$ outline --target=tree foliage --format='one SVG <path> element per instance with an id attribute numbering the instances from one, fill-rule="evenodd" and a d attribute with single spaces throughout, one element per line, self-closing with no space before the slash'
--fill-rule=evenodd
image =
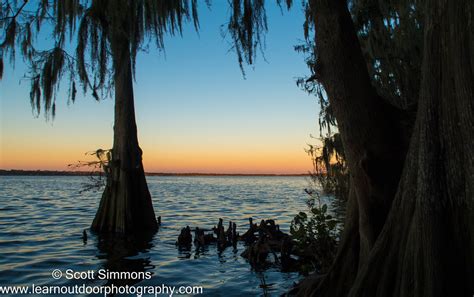
<path id="1" fill-rule="evenodd" d="M 319 140 L 322 144 L 309 144 L 306 150 L 312 161 L 313 169 L 310 173 L 310 186 L 313 192 L 319 191 L 321 188 L 324 193 L 334 195 L 341 214 L 343 214 L 344 205 L 347 200 L 349 192 L 349 177 L 344 150 L 340 135 L 337 129 L 337 123 L 327 96 L 321 83 L 318 82 L 316 78 L 317 74 L 314 72 L 316 52 L 314 50 L 314 42 L 310 40 L 306 40 L 304 44 L 295 46 L 295 50 L 305 55 L 305 61 L 308 67 L 313 73 L 309 76 L 297 78 L 297 85 L 306 92 L 316 97 L 320 108 L 318 117 L 319 131 L 319 137 L 313 137 Z"/>
<path id="2" fill-rule="evenodd" d="M 371 0 L 352 0 L 348 2 L 352 16 L 373 84 L 380 95 L 390 101 L 393 105 L 405 110 L 413 107 L 416 103 L 420 81 L 421 58 L 423 47 L 423 10 L 419 8 L 419 2 L 412 0 L 391 0 L 387 1 Z M 327 102 L 327 98 L 322 98 L 325 94 L 318 80 L 318 54 L 315 49 L 314 38 L 314 33 L 315 10 L 313 1 L 306 1 L 305 6 L 305 15 L 304 32 L 306 39 L 306 43 L 295 48 L 297 50 L 306 54 L 306 61 L 311 74 L 297 82 L 309 92 L 316 95 L 320 101 Z M 321 104 L 322 108 L 321 112 L 325 113 L 326 123 L 331 123 L 331 108 L 328 104 Z"/>
<path id="3" fill-rule="evenodd" d="M 296 244 L 296 248 L 300 250 L 300 254 L 308 261 L 307 265 L 303 265 L 301 269 L 305 272 L 312 272 L 316 270 L 319 273 L 324 273 L 330 266 L 335 256 L 336 247 L 339 234 L 338 226 L 340 222 L 329 213 L 328 205 L 322 202 L 318 192 L 312 192 L 307 200 L 308 212 L 301 212 L 295 216 L 291 223 L 290 230 L 291 235 Z"/>
<path id="4" fill-rule="evenodd" d="M 388 1 L 368 0 L 354 0 L 351 4 L 351 11 L 361 45 L 373 83 L 380 94 L 394 105 L 402 109 L 412 108 L 416 103 L 420 84 L 423 43 L 423 10 L 419 8 L 420 2 L 411 0 L 392 0 Z"/>
<path id="5" fill-rule="evenodd" d="M 79 86 L 85 92 L 91 90 L 93 97 L 98 100 L 109 92 L 113 81 L 110 76 L 114 72 L 110 47 L 115 38 L 126 40 L 130 49 L 130 56 L 134 66 L 137 53 L 152 40 L 160 50 L 164 48 L 164 34 L 177 34 L 182 32 L 183 24 L 192 20 L 196 29 L 199 25 L 196 0 L 153 1 L 149 0 L 123 1 L 95 0 L 72 0 L 42 1 L 31 3 L 6 0 L 2 2 L 1 25 L 3 42 L 0 47 L 2 60 L 8 56 L 13 64 L 17 48 L 16 43 L 21 43 L 21 55 L 30 68 L 31 90 L 30 96 L 33 110 L 38 114 L 43 111 L 54 116 L 56 95 L 62 76 L 68 76 L 69 98 L 73 103 Z M 40 49 L 32 42 L 40 30 L 50 31 L 52 47 L 48 49 Z M 73 54 L 67 51 L 74 46 Z"/>
<path id="6" fill-rule="evenodd" d="M 368 68 L 372 83 L 380 95 L 391 104 L 404 112 L 402 118 L 408 121 L 413 118 L 416 108 L 420 80 L 421 58 L 423 47 L 423 10 L 419 8 L 419 2 L 412 0 L 392 0 L 388 1 L 368 0 L 353 0 L 348 3 Z M 337 126 L 333 111 L 323 87 L 318 79 L 319 77 L 320 66 L 313 36 L 315 35 L 314 28 L 315 12 L 311 0 L 304 3 L 306 19 L 304 25 L 305 43 L 294 48 L 304 54 L 310 74 L 297 80 L 297 84 L 307 92 L 316 96 L 320 105 L 319 124 L 321 137 L 333 134 L 330 126 Z"/>
<path id="7" fill-rule="evenodd" d="M 42 110 L 48 116 L 55 116 L 56 97 L 61 79 L 65 76 L 70 101 L 74 103 L 78 89 L 85 93 L 89 91 L 96 100 L 111 95 L 113 80 L 111 76 L 114 72 L 112 58 L 111 43 L 117 38 L 126 40 L 129 45 L 132 66 L 134 71 L 137 52 L 147 48 L 151 42 L 159 49 L 164 49 L 164 38 L 166 34 L 181 34 L 185 23 L 192 22 L 197 31 L 199 27 L 198 0 L 63 0 L 28 2 L 28 0 L 3 0 L 0 14 L 0 80 L 3 73 L 4 59 L 8 58 L 13 66 L 18 48 L 29 69 L 27 77 L 31 82 L 30 98 L 33 111 L 38 115 Z M 243 65 L 254 63 L 259 48 L 264 48 L 264 34 L 268 31 L 264 0 L 229 0 L 230 13 L 229 20 L 222 33 L 231 39 L 231 49 L 236 53 L 240 67 L 244 71 Z M 50 35 L 48 48 L 40 48 L 35 42 L 39 33 Z M 205 4 L 211 8 L 211 0 L 206 0 Z M 292 1 L 285 2 L 289 8 Z M 281 6 L 281 0 L 276 1 Z"/>

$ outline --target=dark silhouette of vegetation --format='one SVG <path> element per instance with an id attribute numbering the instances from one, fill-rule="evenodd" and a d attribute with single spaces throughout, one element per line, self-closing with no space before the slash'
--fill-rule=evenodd
<path id="1" fill-rule="evenodd" d="M 304 273 L 313 272 L 324 273 L 328 270 L 334 259 L 339 234 L 338 225 L 338 220 L 328 213 L 328 205 L 321 202 L 320 194 L 317 191 L 309 193 L 310 198 L 307 200 L 308 212 L 300 212 L 293 220 L 291 224 L 290 233 L 292 239 L 301 256 L 305 260 L 300 270 Z"/>
<path id="2" fill-rule="evenodd" d="M 79 193 L 83 193 L 89 191 L 100 191 L 104 189 L 107 183 L 107 179 L 111 178 L 111 173 L 109 165 L 112 157 L 112 151 L 110 150 L 97 149 L 96 151 L 91 152 L 87 152 L 86 155 L 93 156 L 95 159 L 92 161 L 79 161 L 76 163 L 68 164 L 68 168 L 74 171 L 79 170 L 86 169 L 88 173 L 88 181 L 83 184 L 82 189 L 80 189 Z"/>
<path id="3" fill-rule="evenodd" d="M 331 136 L 327 135 L 321 137 L 322 145 L 308 145 L 307 153 L 311 157 L 313 169 L 309 174 L 309 190 L 306 191 L 311 195 L 319 195 L 318 192 L 327 195 L 331 195 L 333 198 L 331 205 L 338 213 L 339 217 L 344 217 L 345 209 L 349 194 L 350 180 L 349 174 L 339 133 L 336 133 Z"/>
<path id="4" fill-rule="evenodd" d="M 344 229 L 334 263 L 326 275 L 309 278 L 299 286 L 298 295 L 322 296 L 470 296 L 474 290 L 470 281 L 473 277 L 473 208 L 472 193 L 474 178 L 471 138 L 473 134 L 473 68 L 474 54 L 471 16 L 473 12 L 473 4 L 468 1 L 376 1 L 312 0 L 307 3 L 306 34 L 312 46 L 311 75 L 307 81 L 323 89 L 318 96 L 327 97 L 327 107 L 335 117 L 349 174 L 349 194 Z"/>
<path id="5" fill-rule="evenodd" d="M 285 272 L 296 271 L 306 274 L 313 271 L 326 271 L 334 256 L 337 233 L 336 228 L 337 222 L 327 212 L 327 205 L 314 204 L 317 198 L 313 197 L 309 203 L 311 213 L 307 215 L 303 212 L 296 216 L 291 227 L 291 234 L 287 234 L 282 231 L 276 221 L 271 219 L 261 220 L 259 224 L 254 223 L 252 218 L 249 218 L 249 228 L 242 234 L 238 233 L 236 222 L 229 221 L 227 231 L 221 218 L 220 218 L 217 225 L 208 229 L 197 227 L 192 228 L 188 226 L 182 228 L 177 238 L 176 245 L 180 252 L 190 252 L 194 243 L 196 253 L 206 249 L 213 244 L 221 254 L 226 248 L 233 247 L 234 254 L 238 252 L 237 246 L 239 241 L 245 245 L 245 250 L 239 255 L 247 260 L 254 271 L 262 271 L 273 267 Z"/>
<path id="6" fill-rule="evenodd" d="M 315 78 L 314 74 L 306 77 L 301 77 L 297 79 L 297 85 L 309 94 L 316 97 L 319 105 L 320 111 L 318 116 L 319 132 L 319 137 L 312 137 L 320 140 L 321 144 L 317 145 L 313 144 L 309 144 L 306 150 L 312 161 L 313 169 L 310 173 L 310 188 L 312 193 L 316 193 L 321 190 L 326 194 L 330 194 L 335 196 L 336 200 L 340 205 L 339 209 L 343 209 L 348 197 L 349 191 L 349 177 L 345 155 L 340 134 L 337 131 L 337 123 L 329 101 L 324 91 L 323 87 Z M 316 62 L 316 57 L 314 49 L 314 42 L 307 40 L 305 44 L 295 46 L 295 50 L 305 55 L 305 61 L 309 69 L 312 70 Z"/>

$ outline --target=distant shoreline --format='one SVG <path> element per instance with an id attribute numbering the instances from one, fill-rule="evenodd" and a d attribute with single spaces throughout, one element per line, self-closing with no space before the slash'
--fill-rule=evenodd
<path id="1" fill-rule="evenodd" d="M 90 172 L 80 171 L 65 171 L 43 170 L 6 170 L 0 169 L 0 176 L 89 176 L 92 174 Z M 258 173 L 254 174 L 248 173 L 164 173 L 146 172 L 145 175 L 150 176 L 224 176 L 257 176 L 255 177 L 263 176 L 307 176 L 310 175 L 306 173 L 300 174 L 275 174 L 267 173 L 269 174 L 261 173 L 263 174 Z M 96 172 L 92 175 L 98 175 Z"/>

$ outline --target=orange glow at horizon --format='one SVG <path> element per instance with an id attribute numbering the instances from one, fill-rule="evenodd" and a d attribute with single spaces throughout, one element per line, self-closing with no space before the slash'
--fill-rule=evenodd
<path id="1" fill-rule="evenodd" d="M 232 152 L 216 151 L 196 151 L 159 150 L 142 147 L 144 152 L 143 161 L 146 172 L 183 173 L 224 173 L 247 174 L 305 174 L 311 169 L 311 161 L 302 148 L 298 151 L 284 150 L 278 150 L 270 152 L 258 150 L 240 152 L 236 150 Z M 57 144 L 45 143 L 32 150 L 32 145 L 9 145 L 3 142 L 0 154 L 0 169 L 37 170 L 70 170 L 67 165 L 81 161 L 93 161 L 93 157 L 84 155 L 86 151 L 91 151 L 85 147 L 70 145 L 66 143 Z"/>
<path id="2" fill-rule="evenodd" d="M 172 155 L 162 154 L 151 154 L 144 153 L 144 165 L 147 172 L 195 173 L 253 173 L 257 174 L 261 173 L 280 174 L 296 174 L 307 173 L 311 165 L 310 161 L 302 149 L 300 154 L 290 154 L 287 152 L 278 152 L 266 153 L 257 151 L 253 152 L 239 153 L 210 152 L 206 153 L 192 154 L 188 152 L 173 153 Z"/>

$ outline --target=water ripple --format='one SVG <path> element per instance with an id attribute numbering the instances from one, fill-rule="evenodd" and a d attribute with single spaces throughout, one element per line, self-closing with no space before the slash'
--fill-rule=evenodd
<path id="1" fill-rule="evenodd" d="M 235 252 L 230 248 L 219 254 L 213 245 L 200 250 L 179 251 L 174 244 L 180 229 L 186 225 L 210 228 L 216 224 L 219 217 L 236 222 L 241 234 L 247 226 L 249 217 L 253 217 L 256 222 L 262 219 L 276 218 L 282 230 L 287 231 L 294 215 L 305 208 L 305 195 L 302 189 L 307 186 L 305 179 L 300 177 L 148 177 L 148 182 L 156 214 L 162 216 L 163 225 L 159 232 L 144 244 L 126 243 L 121 246 L 91 235 L 86 245 L 81 240 L 82 230 L 89 227 L 98 206 L 100 193 L 77 194 L 86 177 L 10 177 L 0 176 L 0 185 L 0 284 L 30 285 L 34 284 L 77 284 L 78 281 L 67 280 L 55 281 L 49 276 L 53 269 L 72 269 L 76 271 L 97 270 L 102 268 L 112 270 L 153 271 L 153 278 L 139 283 L 145 285 L 203 285 L 205 295 L 218 296 L 263 296 L 264 292 L 259 285 L 267 283 L 267 295 L 279 295 L 288 289 L 300 276 L 295 273 L 282 273 L 273 268 L 262 272 L 253 271 L 240 254 L 244 248 L 240 244 Z M 92 284 L 103 285 L 104 281 L 93 280 Z"/>

